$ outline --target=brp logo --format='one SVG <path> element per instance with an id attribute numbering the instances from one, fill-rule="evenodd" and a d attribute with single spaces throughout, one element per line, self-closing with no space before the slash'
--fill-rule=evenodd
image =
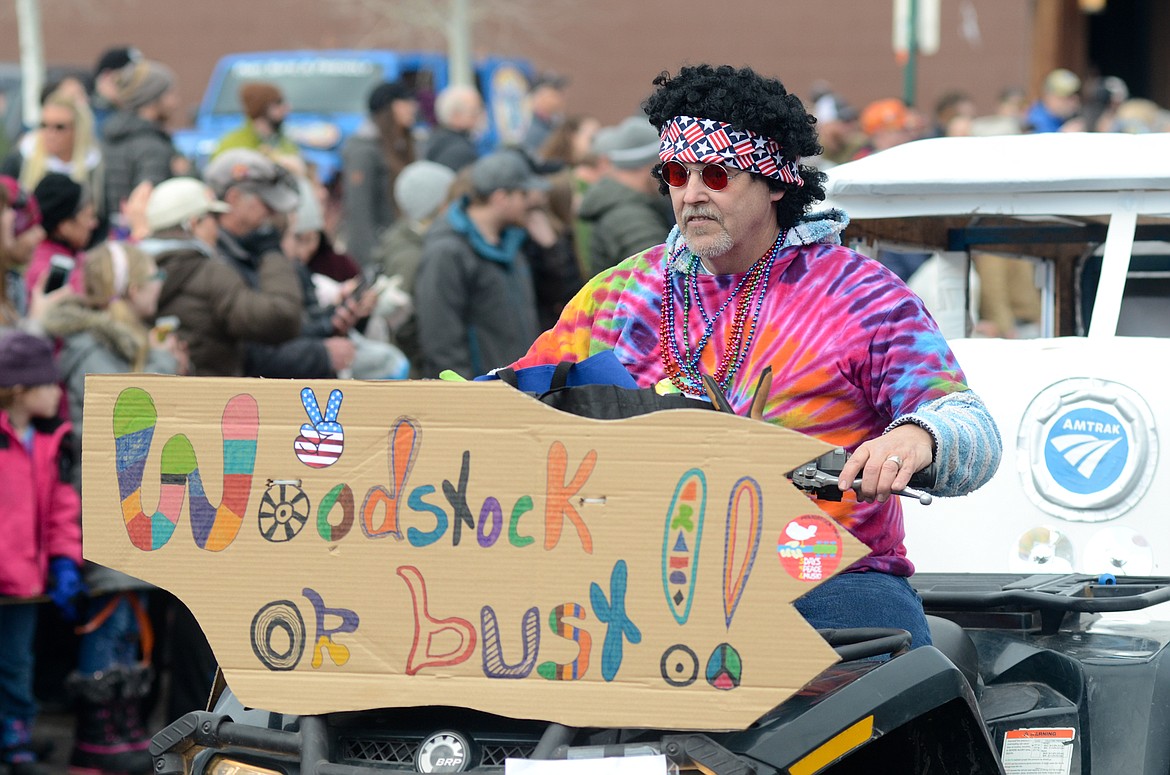
<path id="1" fill-rule="evenodd" d="M 1131 509 L 1146 494 L 1156 468 L 1158 447 L 1154 416 L 1147 404 L 1137 392 L 1122 384 L 1093 378 L 1073 378 L 1054 383 L 1037 394 L 1022 415 L 1017 441 L 1017 468 L 1028 497 L 1043 511 L 1069 521 L 1096 522 L 1115 519 Z"/>
<path id="2" fill-rule="evenodd" d="M 1086 494 L 1100 492 L 1116 481 L 1124 469 L 1129 456 L 1128 437 L 1121 419 L 1114 415 L 1097 409 L 1083 408 L 1067 412 L 1058 417 L 1049 432 L 1045 450 L 1045 463 L 1056 482 L 1072 492 Z"/>
<path id="3" fill-rule="evenodd" d="M 426 738 L 419 747 L 416 759 L 416 771 L 424 773 L 458 773 L 468 769 L 470 761 L 470 747 L 468 741 L 460 734 L 449 731 L 435 733 Z"/>

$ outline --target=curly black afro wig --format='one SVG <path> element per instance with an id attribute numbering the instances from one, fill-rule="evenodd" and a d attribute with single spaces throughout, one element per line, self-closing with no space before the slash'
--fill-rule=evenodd
<path id="1" fill-rule="evenodd" d="M 728 66 L 697 65 L 681 68 L 675 77 L 664 71 L 652 81 L 657 89 L 642 105 L 650 121 L 659 131 L 674 117 L 684 115 L 723 121 L 738 129 L 751 131 L 777 141 L 788 158 L 817 156 L 822 152 L 815 129 L 816 119 L 806 111 L 800 99 L 787 91 L 780 81 L 762 76 L 747 67 L 739 69 Z M 784 190 L 786 195 L 775 204 L 780 228 L 790 228 L 815 203 L 824 199 L 824 174 L 810 165 L 799 165 L 803 187 L 760 176 L 772 190 Z M 659 181 L 659 192 L 665 195 L 669 189 L 661 178 L 659 164 L 652 172 Z"/>

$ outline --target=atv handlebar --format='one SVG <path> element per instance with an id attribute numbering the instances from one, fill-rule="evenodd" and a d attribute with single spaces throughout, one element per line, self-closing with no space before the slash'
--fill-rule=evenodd
<path id="1" fill-rule="evenodd" d="M 819 500 L 832 501 L 840 501 L 843 493 L 839 487 L 839 476 L 850 455 L 844 448 L 837 448 L 789 472 L 787 476 L 798 488 L 813 493 Z M 923 490 L 933 487 L 936 479 L 936 468 L 933 461 L 928 467 L 917 472 L 911 477 L 910 485 L 894 494 L 914 498 L 924 505 L 929 505 L 934 497 Z"/>

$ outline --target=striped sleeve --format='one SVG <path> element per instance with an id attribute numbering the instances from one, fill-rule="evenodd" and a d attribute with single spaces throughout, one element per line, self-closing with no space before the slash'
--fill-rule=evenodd
<path id="1" fill-rule="evenodd" d="M 921 405 L 913 413 L 900 417 L 888 426 L 886 432 L 904 424 L 916 424 L 928 431 L 935 440 L 936 482 L 930 492 L 940 496 L 955 496 L 968 494 L 989 481 L 998 468 L 1002 453 L 1001 435 L 995 421 L 978 395 L 972 391 L 966 390 L 941 397 Z"/>

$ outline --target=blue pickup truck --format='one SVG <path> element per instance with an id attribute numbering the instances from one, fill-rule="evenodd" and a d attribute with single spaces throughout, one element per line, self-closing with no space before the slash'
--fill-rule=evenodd
<path id="1" fill-rule="evenodd" d="M 302 50 L 241 53 L 225 56 L 217 63 L 196 115 L 193 128 L 177 132 L 174 139 L 179 150 L 200 168 L 214 151 L 221 136 L 240 125 L 244 119 L 238 96 L 240 85 L 250 81 L 268 81 L 280 86 L 292 110 L 285 123 L 285 132 L 300 146 L 306 159 L 316 165 L 323 181 L 331 181 L 340 169 L 340 148 L 347 137 L 355 131 L 367 114 L 366 101 L 371 90 L 381 82 L 401 79 L 414 86 L 424 107 L 419 118 L 425 122 L 431 98 L 449 83 L 447 56 L 436 52 L 377 50 Z M 474 74 L 488 110 L 488 125 L 480 141 L 485 149 L 502 142 L 518 141 L 526 124 L 525 98 L 533 66 L 523 59 L 494 57 L 477 61 Z"/>

